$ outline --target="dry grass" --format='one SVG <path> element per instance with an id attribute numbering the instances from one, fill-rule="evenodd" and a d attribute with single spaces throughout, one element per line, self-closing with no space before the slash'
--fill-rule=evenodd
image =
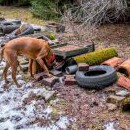
<path id="1" fill-rule="evenodd" d="M 30 8 L 26 8 L 14 7 L 0 6 L 0 17 L 3 17 L 7 19 L 7 18 L 10 19 L 16 19 L 29 23 L 41 25 L 41 26 L 47 24 L 45 23 L 50 22 L 48 21 L 43 20 L 33 17 L 33 16 L 31 12 L 31 9 Z"/>

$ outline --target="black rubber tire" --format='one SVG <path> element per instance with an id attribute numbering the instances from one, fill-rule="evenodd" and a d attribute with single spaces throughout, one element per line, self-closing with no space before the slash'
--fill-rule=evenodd
<path id="1" fill-rule="evenodd" d="M 113 67 L 102 65 L 98 66 L 94 66 L 90 67 L 89 71 L 78 71 L 77 70 L 76 75 L 75 77 L 79 85 L 83 87 L 89 88 L 100 89 L 105 87 L 115 82 L 116 82 L 117 78 L 117 75 L 115 69 Z M 100 75 L 95 76 L 91 76 L 87 75 L 87 76 L 84 74 L 92 71 L 105 71 L 105 73 Z"/>
<path id="2" fill-rule="evenodd" d="M 21 21 L 19 20 L 15 20 L 11 21 L 4 21 L 0 23 L 3 25 L 14 25 L 21 24 Z"/>
<path id="3" fill-rule="evenodd" d="M 12 32 L 20 27 L 20 25 L 9 25 L 7 26 L 2 26 L 2 28 L 1 29 L 3 34 L 8 34 Z"/>

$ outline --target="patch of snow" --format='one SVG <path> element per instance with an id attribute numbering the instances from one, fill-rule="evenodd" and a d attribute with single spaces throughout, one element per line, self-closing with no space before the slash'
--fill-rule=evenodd
<path id="1" fill-rule="evenodd" d="M 66 129 L 69 124 L 69 121 L 70 119 L 66 117 L 60 117 L 60 119 L 54 123 L 55 122 L 50 122 L 49 126 L 43 127 L 41 127 L 36 124 L 32 124 L 32 122 L 36 120 L 36 118 L 51 119 L 51 114 L 53 110 L 54 109 L 50 106 L 46 106 L 45 108 L 45 101 L 42 99 L 32 100 L 29 104 L 25 105 L 23 105 L 23 101 L 24 99 L 29 97 L 30 93 L 32 93 L 32 92 L 38 96 L 42 96 L 52 91 L 47 90 L 44 88 L 40 88 L 33 86 L 31 82 L 25 83 L 27 82 L 23 80 L 21 75 L 17 75 L 18 82 L 23 85 L 22 86 L 21 88 L 17 88 L 15 84 L 9 83 L 9 88 L 6 90 L 4 90 L 4 85 L 5 83 L 1 78 L 0 83 L 0 130 L 6 130 L 4 129 L 13 130 L 18 130 L 16 129 L 23 130 L 55 130 Z M 0 67 L 1 68 L 6 65 L 4 61 L 0 63 Z M 8 74 L 8 78 L 12 80 L 11 76 L 12 75 Z M 0 69 L 0 76 L 3 71 Z M 58 100 L 58 99 L 55 102 L 55 104 Z M 37 108 L 38 106 L 38 110 Z"/>
<path id="2" fill-rule="evenodd" d="M 15 124 L 14 124 L 9 120 L 5 121 L 7 122 L 1 123 L 0 124 L 0 130 L 14 130 L 14 128 Z"/>
<path id="3" fill-rule="evenodd" d="M 23 86 L 25 88 L 23 89 L 28 89 L 33 86 L 31 82 L 27 83 Z"/>
<path id="4" fill-rule="evenodd" d="M 67 117 L 63 116 L 62 115 L 57 123 L 56 122 L 57 126 L 58 126 L 63 129 L 66 129 L 69 124 L 69 121 Z"/>
<path id="5" fill-rule="evenodd" d="M 23 80 L 18 80 L 18 83 L 22 85 L 27 83 Z"/>
<path id="6" fill-rule="evenodd" d="M 104 130 L 116 130 L 115 126 L 115 122 L 108 122 L 108 123 L 104 125 Z"/>
<path id="7" fill-rule="evenodd" d="M 22 79 L 22 75 L 16 75 L 16 79 Z"/>
<path id="8" fill-rule="evenodd" d="M 46 115 L 48 115 L 54 110 L 49 106 L 42 112 L 46 113 Z"/>
<path id="9" fill-rule="evenodd" d="M 6 64 L 3 60 L 2 62 L 1 60 L 0 67 L 4 67 Z"/>
<path id="10" fill-rule="evenodd" d="M 3 71 L 4 70 L 0 70 L 0 77 L 2 75 Z"/>

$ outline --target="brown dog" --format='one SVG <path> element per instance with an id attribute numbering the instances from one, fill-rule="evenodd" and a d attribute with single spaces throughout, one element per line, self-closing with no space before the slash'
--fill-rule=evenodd
<path id="1" fill-rule="evenodd" d="M 29 70 L 32 77 L 32 64 L 34 60 L 36 60 L 44 70 L 50 78 L 50 76 L 49 71 L 47 67 L 47 66 L 51 66 L 54 60 L 54 55 L 48 43 L 48 42 L 45 41 L 41 39 L 32 38 L 28 37 L 23 37 L 19 38 L 12 40 L 5 44 L 5 45 L 2 50 L 1 55 L 1 59 L 3 56 L 6 62 L 6 65 L 4 69 L 3 74 L 5 81 L 6 85 L 8 83 L 7 76 L 7 72 L 9 67 L 11 67 L 12 71 L 12 78 L 14 82 L 17 86 L 18 87 L 20 87 L 16 79 L 16 75 L 17 67 L 19 64 L 18 60 L 17 59 L 18 55 L 23 55 L 27 56 L 30 60 L 29 65 Z"/>

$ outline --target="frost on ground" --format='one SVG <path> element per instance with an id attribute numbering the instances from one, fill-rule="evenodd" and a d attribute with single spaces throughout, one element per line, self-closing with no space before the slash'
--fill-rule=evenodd
<path id="1" fill-rule="evenodd" d="M 116 126 L 115 122 L 109 122 L 104 125 L 104 130 L 116 130 Z"/>
<path id="2" fill-rule="evenodd" d="M 27 83 L 25 82 L 27 81 L 23 80 L 21 75 L 17 75 L 17 79 L 20 84 L 22 84 L 22 86 L 21 88 L 17 88 L 15 85 L 9 84 L 9 88 L 8 90 L 4 90 L 3 86 L 4 84 L 4 82 L 2 78 L 0 80 L 0 130 L 46 130 L 55 130 L 66 129 L 70 124 L 71 119 L 69 117 L 59 114 L 55 121 L 54 117 L 52 120 L 52 118 L 53 108 L 47 104 L 42 96 L 43 94 L 44 96 L 46 91 L 47 92 L 49 93 L 49 91 L 42 87 L 35 87 L 31 82 Z M 3 67 L 5 64 L 6 63 L 2 62 L 0 64 L 0 76 L 2 75 L 2 71 Z M 8 79 L 11 80 L 12 80 L 10 74 L 8 74 Z M 53 92 L 51 91 L 50 91 L 51 93 Z"/>

